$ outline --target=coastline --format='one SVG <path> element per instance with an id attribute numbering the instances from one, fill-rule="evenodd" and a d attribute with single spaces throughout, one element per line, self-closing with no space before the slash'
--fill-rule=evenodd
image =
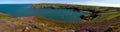
<path id="1" fill-rule="evenodd" d="M 84 12 L 90 14 L 88 17 L 88 18 L 92 16 L 90 15 L 94 15 L 99 14 L 98 16 L 94 18 L 89 20 L 90 21 L 84 22 L 85 21 L 81 22 L 75 22 L 77 23 L 73 22 L 67 22 L 55 20 L 48 19 L 40 16 L 34 16 L 20 17 L 11 17 L 10 15 L 6 15 L 5 13 L 5 15 L 2 13 L 0 13 L 0 17 L 3 17 L 1 18 L 0 19 L 0 24 L 1 22 L 0 26 L 2 26 L 0 28 L 3 28 L 5 31 L 10 32 L 22 32 L 31 31 L 35 32 L 33 31 L 42 32 L 67 32 L 71 31 L 74 32 L 78 31 L 78 32 L 83 30 L 88 31 L 95 31 L 96 32 L 96 31 L 100 32 L 100 31 L 104 32 L 109 30 L 109 28 L 112 29 L 118 30 L 119 32 L 120 26 L 120 12 L 118 8 L 109 8 L 107 7 L 106 9 L 102 7 L 103 9 L 100 8 L 100 9 L 95 8 L 97 9 L 92 9 L 90 8 L 94 8 L 96 7 L 91 7 L 87 8 L 88 6 L 85 7 L 80 9 L 80 11 L 78 10 L 77 12 Z M 68 8 L 66 9 L 70 9 L 72 8 Z M 35 9 L 37 9 L 36 7 Z M 54 9 L 56 9 L 55 7 Z M 57 9 L 59 9 L 58 7 Z M 87 10 L 84 10 L 85 9 Z M 97 11 L 99 12 L 96 12 Z M 84 19 L 84 16 L 83 17 Z M 116 28 L 118 29 L 115 29 Z M 9 30 L 11 31 L 8 31 Z"/>
<path id="2" fill-rule="evenodd" d="M 35 9 L 46 8 L 58 9 L 62 9 L 60 8 L 65 9 L 73 9 L 75 11 L 79 12 L 83 12 L 89 14 L 88 16 L 83 15 L 83 16 L 80 16 L 80 18 L 83 17 L 81 18 L 86 21 L 83 22 L 88 21 L 89 21 L 89 20 L 97 17 L 99 12 L 101 11 L 91 10 L 86 9 L 88 10 L 81 9 L 80 10 L 78 5 L 78 7 L 75 5 L 71 5 L 59 4 L 33 4 L 32 6 L 33 10 L 35 7 Z"/>

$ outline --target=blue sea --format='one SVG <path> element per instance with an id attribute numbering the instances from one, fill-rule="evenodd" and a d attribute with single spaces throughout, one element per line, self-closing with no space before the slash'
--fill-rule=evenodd
<path id="1" fill-rule="evenodd" d="M 9 15 L 17 17 L 28 16 L 41 16 L 49 19 L 56 20 L 64 21 L 69 22 L 77 22 L 82 20 L 80 17 L 80 16 L 86 14 L 82 12 L 77 12 L 72 9 L 58 9 L 44 8 L 38 9 L 32 8 L 32 4 L 0 4 L 0 13 L 8 14 Z"/>

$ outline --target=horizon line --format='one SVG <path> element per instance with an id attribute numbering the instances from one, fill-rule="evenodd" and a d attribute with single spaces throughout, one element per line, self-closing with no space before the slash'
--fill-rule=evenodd
<path id="1" fill-rule="evenodd" d="M 94 6 L 105 7 L 111 7 L 120 8 L 120 7 L 116 6 L 108 6 L 102 5 L 98 5 L 86 4 L 80 4 L 68 3 L 0 3 L 0 5 L 3 4 L 61 4 L 72 5 L 81 5 L 90 6 Z"/>

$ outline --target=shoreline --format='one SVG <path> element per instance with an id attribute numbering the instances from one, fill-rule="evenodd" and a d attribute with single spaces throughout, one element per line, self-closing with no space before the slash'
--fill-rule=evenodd
<path id="1" fill-rule="evenodd" d="M 97 17 L 99 12 L 101 11 L 92 10 L 88 10 L 80 9 L 78 7 L 70 5 L 67 5 L 63 4 L 65 5 L 60 4 L 56 5 L 52 4 L 35 4 L 31 6 L 33 7 L 31 8 L 36 8 L 34 9 L 38 8 L 36 9 L 45 8 L 58 9 L 73 9 L 75 11 L 79 12 L 83 12 L 89 14 L 89 16 L 84 16 L 86 15 L 80 16 L 81 19 L 81 16 L 83 20 L 89 21 L 89 20 Z"/>
<path id="2" fill-rule="evenodd" d="M 78 22 L 77 23 L 71 22 L 67 22 L 55 20 L 44 18 L 46 17 L 38 16 L 33 16 L 19 17 L 13 17 L 12 19 L 12 17 L 8 15 L 4 15 L 0 14 L 0 17 L 4 17 L 0 19 L 1 26 L 0 24 L 1 27 L 0 28 L 5 30 L 6 31 L 10 32 L 10 31 L 14 32 L 18 32 L 29 31 L 33 31 L 31 30 L 35 31 L 37 30 L 35 29 L 39 29 L 37 31 L 40 32 L 44 32 L 42 31 L 47 32 L 57 32 L 55 31 L 60 32 L 65 32 L 63 31 L 68 32 L 70 31 L 68 30 L 72 30 L 73 32 L 77 32 L 78 30 L 78 32 L 82 30 L 87 31 L 97 31 L 100 32 L 100 31 L 104 32 L 102 31 L 106 32 L 104 31 L 110 32 L 108 31 L 109 29 L 109 28 L 113 30 L 111 31 L 115 31 L 118 30 L 119 32 L 120 28 L 120 15 L 119 17 L 120 13 L 119 15 L 119 9 L 117 10 L 118 9 L 114 10 L 114 8 L 104 9 L 101 10 L 101 7 L 100 10 L 100 11 L 99 10 L 100 9 L 97 10 L 97 9 L 96 7 L 92 7 L 95 8 L 96 8 L 95 10 L 91 10 L 93 9 L 89 10 L 88 8 L 88 10 L 84 10 L 83 8 L 83 12 L 82 10 L 81 8 L 80 11 L 79 10 L 76 12 L 82 12 L 88 13 L 91 14 L 87 17 L 89 18 L 90 17 L 94 17 L 90 15 L 94 15 L 99 14 L 98 17 L 99 15 L 99 17 L 94 18 L 96 19 L 89 19 L 91 20 L 95 20 L 95 22 L 93 21 L 92 23 L 92 21 Z M 110 13 L 112 12 L 117 12 L 115 13 Z M 99 13 L 99 11 L 101 13 L 100 15 Z M 85 9 L 87 9 L 87 8 L 86 6 Z M 97 13 L 96 11 L 98 11 Z M 7 30 L 11 30 L 9 31 Z M 84 19 L 84 16 L 83 17 Z M 3 19 L 4 18 L 6 19 Z"/>

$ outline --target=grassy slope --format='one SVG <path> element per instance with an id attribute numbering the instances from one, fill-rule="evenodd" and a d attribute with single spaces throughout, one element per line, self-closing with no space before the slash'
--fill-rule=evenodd
<path id="1" fill-rule="evenodd" d="M 54 32 L 52 31 L 57 32 L 64 32 L 69 30 L 72 31 L 70 30 L 75 30 L 83 28 L 94 27 L 98 27 L 103 26 L 107 27 L 113 25 L 117 27 L 119 29 L 112 30 L 115 32 L 115 31 L 119 31 L 120 29 L 119 25 L 120 26 L 119 22 L 120 24 L 120 16 L 119 18 L 120 14 L 119 11 L 115 10 L 113 8 L 109 8 L 113 10 L 110 10 L 106 8 L 107 9 L 103 8 L 105 9 L 101 8 L 103 9 L 97 9 L 99 10 L 103 10 L 102 13 L 98 13 L 100 14 L 100 16 L 94 19 L 89 22 L 83 23 L 67 23 L 53 20 L 50 20 L 46 18 L 41 17 L 37 16 L 39 17 L 14 17 L 2 14 L 0 14 L 0 31 L 3 32 L 24 32 L 22 31 L 26 30 L 26 32 L 30 31 L 33 32 L 39 32 L 37 31 L 46 32 Z"/>
<path id="2" fill-rule="evenodd" d="M 1 13 L 0 14 L 0 19 L 4 19 L 13 18 L 13 16 L 8 15 Z"/>
<path id="3" fill-rule="evenodd" d="M 15 32 L 13 31 L 18 32 L 23 32 L 24 29 L 26 29 L 27 31 L 36 32 L 34 31 L 38 32 L 39 31 L 46 32 L 50 32 L 51 31 L 52 32 L 54 30 L 58 32 L 62 32 L 70 30 L 74 30 L 83 28 L 92 27 L 107 26 L 105 27 L 112 25 L 116 25 L 118 27 L 120 26 L 115 24 L 119 24 L 120 19 L 119 21 L 120 18 L 116 18 L 112 20 L 108 20 L 104 22 L 88 23 L 90 22 L 86 23 L 66 23 L 57 21 L 51 20 L 41 17 L 18 17 L 16 18 L 12 18 L 0 19 L 0 24 L 1 22 L 0 27 L 1 30 L 0 31 L 2 30 L 3 32 L 8 31 L 6 32 Z M 28 28 L 28 30 L 25 28 L 28 27 L 32 27 L 31 29 L 29 30 Z M 2 16 L 9 17 L 9 16 L 2 15 Z M 36 28 L 33 27 L 32 26 L 36 26 Z M 3 29 L 3 27 L 4 27 L 4 28 Z M 119 29 L 118 28 L 118 30 L 119 30 Z M 4 31 L 4 30 L 5 30 L 5 31 Z"/>

